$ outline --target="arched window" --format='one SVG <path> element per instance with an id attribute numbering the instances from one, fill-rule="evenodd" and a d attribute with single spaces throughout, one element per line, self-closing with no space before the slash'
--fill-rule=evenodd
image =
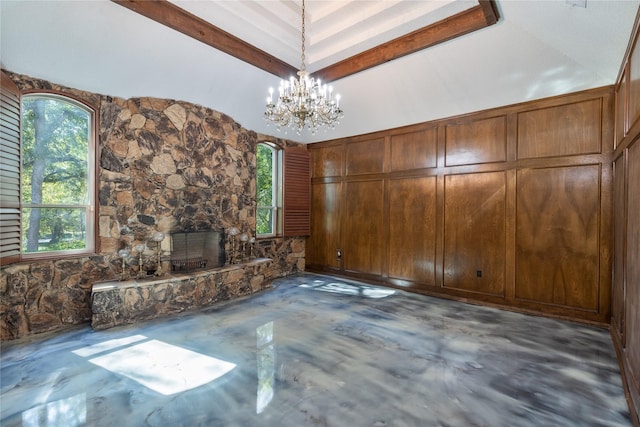
<path id="1" fill-rule="evenodd" d="M 21 245 L 22 259 L 27 258 L 64 253 L 68 254 L 94 252 L 95 174 L 94 110 L 73 99 L 48 93 L 24 94 L 21 99 L 21 139 L 20 143 L 21 161 L 20 165 Z"/>
<path id="2" fill-rule="evenodd" d="M 279 234 L 281 227 L 281 203 L 282 193 L 281 170 L 281 151 L 274 146 L 268 143 L 258 143 L 256 152 L 257 162 L 257 206 L 256 233 L 259 237 L 266 236 L 273 236 Z"/>

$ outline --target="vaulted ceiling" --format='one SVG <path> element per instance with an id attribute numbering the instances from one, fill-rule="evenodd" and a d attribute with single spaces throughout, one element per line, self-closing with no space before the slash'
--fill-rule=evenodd
<path id="1" fill-rule="evenodd" d="M 487 15 L 487 2 L 475 0 L 422 0 L 346 1 L 306 0 L 306 62 L 308 70 L 331 78 L 336 91 L 341 93 L 345 118 L 335 130 L 315 135 L 288 133 L 286 137 L 306 143 L 381 130 L 615 83 L 625 52 L 640 0 L 497 0 L 491 4 L 499 20 L 474 31 L 460 27 L 455 18 L 481 6 Z M 80 89 L 121 97 L 148 96 L 178 99 L 201 104 L 227 114 L 247 128 L 268 134 L 285 136 L 262 119 L 268 88 L 278 86 L 279 76 L 300 67 L 300 0 L 239 0 L 173 1 L 167 4 L 200 21 L 182 28 L 174 13 L 162 12 L 153 19 L 108 0 L 64 1 L 0 1 L 0 64 L 4 68 Z M 246 60 L 258 50 L 265 56 L 266 66 Z M 447 40 L 431 46 L 435 36 L 443 35 Z M 207 37 L 223 44 L 215 48 L 207 43 Z M 455 38 L 447 37 L 451 31 L 463 34 Z M 367 63 L 373 56 L 379 58 L 376 64 Z M 416 50 L 415 45 L 422 43 L 429 47 Z M 405 51 L 401 55 L 391 56 L 389 52 Z"/>

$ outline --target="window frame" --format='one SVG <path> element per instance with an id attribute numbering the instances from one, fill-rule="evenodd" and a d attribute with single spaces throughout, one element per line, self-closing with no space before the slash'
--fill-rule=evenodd
<path id="1" fill-rule="evenodd" d="M 25 99 L 38 96 L 45 98 L 60 100 L 74 105 L 88 113 L 90 122 L 89 126 L 87 158 L 89 164 L 87 188 L 88 205 L 84 205 L 86 210 L 86 247 L 82 249 L 73 249 L 37 252 L 24 252 L 21 243 L 20 256 L 20 261 L 42 260 L 60 258 L 71 258 L 81 256 L 94 255 L 99 253 L 99 244 L 98 197 L 99 191 L 98 187 L 99 161 L 98 139 L 99 119 L 99 108 L 72 94 L 53 90 L 32 89 L 21 91 L 20 105 L 21 109 L 20 116 L 20 152 L 22 158 L 22 106 Z M 41 204 L 39 208 L 77 208 L 79 205 L 49 204 Z M 20 187 L 20 207 L 21 217 L 24 210 L 33 207 L 28 204 L 22 203 L 22 181 Z M 22 242 L 23 234 L 21 229 L 20 236 Z M 19 169 L 22 174 L 22 162 Z"/>
<path id="2" fill-rule="evenodd" d="M 256 144 L 256 238 L 261 239 L 277 237 L 282 234 L 282 197 L 283 191 L 282 168 L 282 154 L 283 150 L 274 143 L 267 141 L 261 141 Z M 272 205 L 268 206 L 264 206 L 258 205 L 258 173 L 257 168 L 259 146 L 265 146 L 272 152 Z M 272 213 L 272 233 L 259 234 L 257 228 L 258 209 L 271 209 Z"/>

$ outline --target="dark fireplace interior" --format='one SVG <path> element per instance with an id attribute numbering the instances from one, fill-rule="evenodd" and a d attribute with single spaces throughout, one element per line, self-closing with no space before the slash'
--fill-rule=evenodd
<path id="1" fill-rule="evenodd" d="M 172 272 L 182 272 L 220 267 L 224 265 L 226 261 L 224 246 L 224 231 L 209 231 L 181 232 L 171 234 L 171 268 Z"/>

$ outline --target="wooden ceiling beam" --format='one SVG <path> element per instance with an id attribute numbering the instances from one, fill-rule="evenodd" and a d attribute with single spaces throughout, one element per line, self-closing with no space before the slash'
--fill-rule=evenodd
<path id="1" fill-rule="evenodd" d="M 478 0 L 479 5 L 390 41 L 314 72 L 313 75 L 327 81 L 334 81 L 466 34 L 495 24 L 499 18 L 495 0 Z M 286 78 L 297 73 L 298 69 L 173 4 L 166 0 L 111 0 L 116 3 L 175 30 L 281 78 Z"/>
<path id="2" fill-rule="evenodd" d="M 499 18 L 494 0 L 479 0 L 479 5 L 385 43 L 314 72 L 313 76 L 321 78 L 325 81 L 334 81 L 430 47 L 486 27 L 495 24 Z"/>
<path id="3" fill-rule="evenodd" d="M 166 0 L 111 0 L 114 2 L 168 27 L 173 29 L 234 57 L 282 78 L 287 78 L 291 75 L 295 75 L 298 69 L 227 32 L 173 4 Z"/>

